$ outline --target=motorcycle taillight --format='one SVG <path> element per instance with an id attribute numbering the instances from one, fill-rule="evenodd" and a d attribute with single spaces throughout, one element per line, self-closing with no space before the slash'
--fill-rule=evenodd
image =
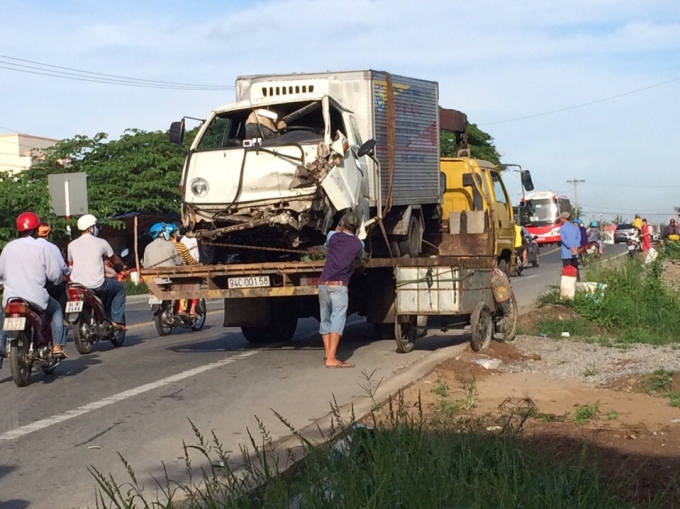
<path id="1" fill-rule="evenodd" d="M 28 310 L 27 306 L 21 302 L 11 302 L 6 305 L 5 310 L 5 314 L 9 315 L 20 314 L 27 314 Z"/>
<path id="2" fill-rule="evenodd" d="M 81 300 L 80 296 L 80 292 L 76 289 L 72 288 L 69 288 L 68 291 L 69 300 L 75 301 L 80 300 Z"/>

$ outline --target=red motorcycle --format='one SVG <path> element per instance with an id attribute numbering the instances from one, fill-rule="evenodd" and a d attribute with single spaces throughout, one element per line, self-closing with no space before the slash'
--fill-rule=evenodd
<path id="1" fill-rule="evenodd" d="M 71 326 L 77 351 L 82 354 L 87 354 L 91 352 L 93 344 L 102 340 L 108 340 L 116 347 L 121 347 L 125 339 L 125 331 L 114 327 L 105 310 L 104 304 L 94 291 L 76 283 L 69 283 L 67 287 L 67 300 L 65 311 L 66 318 Z"/>
<path id="2" fill-rule="evenodd" d="M 15 384 L 20 387 L 28 386 L 31 381 L 31 373 L 33 368 L 39 368 L 47 375 L 52 375 L 62 358 L 53 355 L 51 323 L 51 316 L 40 310 L 34 308 L 27 301 L 17 298 L 11 298 L 4 308 L 5 318 L 3 325 L 3 330 L 10 334 L 9 342 L 10 346 L 10 367 Z"/>

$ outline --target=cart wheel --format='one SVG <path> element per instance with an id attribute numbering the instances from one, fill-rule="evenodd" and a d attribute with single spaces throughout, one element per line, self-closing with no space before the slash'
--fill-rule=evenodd
<path id="1" fill-rule="evenodd" d="M 398 315 L 395 319 L 395 337 L 397 345 L 397 351 L 400 353 L 410 353 L 414 348 L 417 335 L 417 315 Z"/>
<path id="2" fill-rule="evenodd" d="M 495 324 L 496 333 L 501 337 L 495 338 L 505 342 L 509 342 L 515 339 L 518 314 L 516 296 L 513 294 L 509 300 L 497 305 L 496 311 Z"/>
<path id="3" fill-rule="evenodd" d="M 483 303 L 479 301 L 475 306 L 471 315 L 470 324 L 471 322 L 471 346 L 474 351 L 479 351 L 487 349 L 489 347 L 493 334 L 494 329 L 493 324 L 492 314 L 488 307 Z"/>

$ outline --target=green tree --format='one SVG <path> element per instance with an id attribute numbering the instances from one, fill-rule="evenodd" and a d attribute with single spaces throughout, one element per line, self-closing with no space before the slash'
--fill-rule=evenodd
<path id="1" fill-rule="evenodd" d="M 471 150 L 471 157 L 486 160 L 497 165 L 500 164 L 500 155 L 495 147 L 493 138 L 487 133 L 483 131 L 475 124 L 468 124 L 468 140 Z M 456 143 L 454 134 L 446 131 L 440 131 L 440 147 L 441 155 L 445 157 L 456 157 L 458 148 Z"/>
<path id="2" fill-rule="evenodd" d="M 51 223 L 57 237 L 65 235 L 66 220 L 53 215 L 50 208 L 47 175 L 57 173 L 85 172 L 88 179 L 88 199 L 90 211 L 103 221 L 120 214 L 136 211 L 143 212 L 180 213 L 180 197 L 178 187 L 184 160 L 184 151 L 168 141 L 167 133 L 159 131 L 148 132 L 130 128 L 117 140 L 107 141 L 106 133 L 99 133 L 93 137 L 79 136 L 62 141 L 47 151 L 45 160 L 16 176 L 0 175 L 0 246 L 15 237 L 14 220 L 18 213 L 27 210 L 32 210 Z M 196 131 L 189 132 L 185 144 L 189 145 Z M 75 218 L 70 223 L 75 226 Z"/>

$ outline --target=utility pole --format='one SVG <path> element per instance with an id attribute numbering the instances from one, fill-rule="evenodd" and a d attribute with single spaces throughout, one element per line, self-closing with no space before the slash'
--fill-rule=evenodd
<path id="1" fill-rule="evenodd" d="M 578 203 L 577 192 L 578 184 L 583 183 L 585 183 L 585 180 L 573 179 L 569 180 L 567 180 L 567 183 L 573 184 L 574 188 L 574 209 L 576 213 L 580 212 L 578 208 Z"/>

